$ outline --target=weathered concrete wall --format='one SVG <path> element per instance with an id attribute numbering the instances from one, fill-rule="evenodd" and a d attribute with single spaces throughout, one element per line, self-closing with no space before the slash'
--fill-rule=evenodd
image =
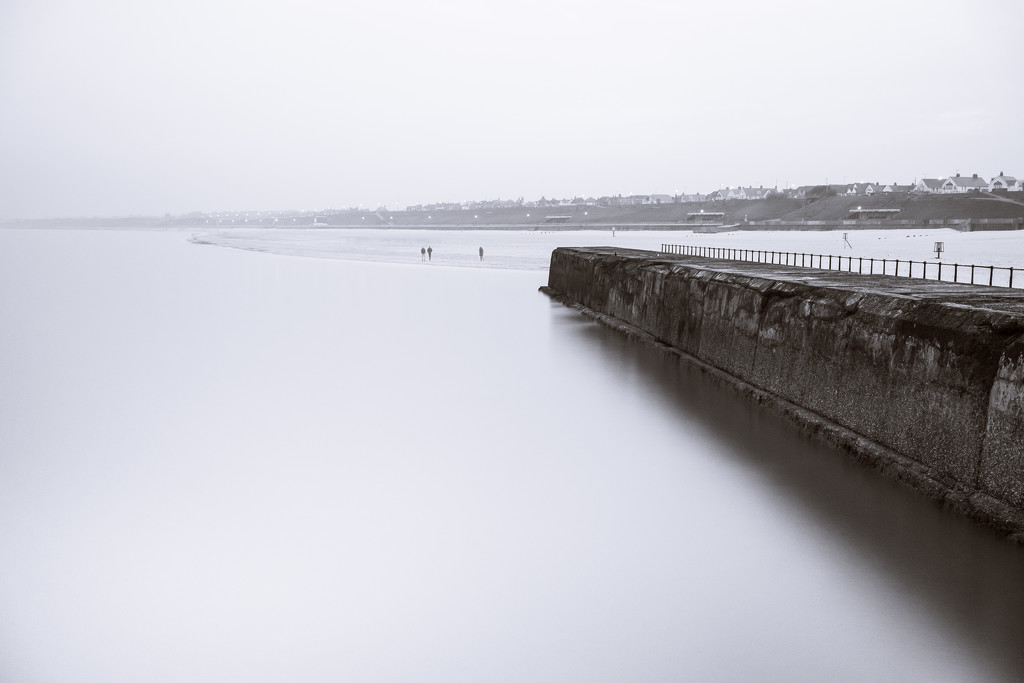
<path id="1" fill-rule="evenodd" d="M 964 512 L 1024 540 L 1024 291 L 879 276 L 866 276 L 764 264 L 704 259 L 608 248 L 562 249 L 552 254 L 548 288 L 561 297 L 624 322 L 742 382 L 803 409 L 856 435 L 845 445 L 868 452 L 876 465 Z"/>

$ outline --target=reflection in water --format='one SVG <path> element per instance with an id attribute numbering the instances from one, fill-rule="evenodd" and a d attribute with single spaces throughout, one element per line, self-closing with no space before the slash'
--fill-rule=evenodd
<path id="1" fill-rule="evenodd" d="M 608 364 L 617 366 L 626 377 L 654 393 L 667 409 L 696 420 L 726 446 L 721 453 L 769 485 L 801 519 L 805 533 L 818 535 L 826 552 L 856 558 L 907 601 L 925 612 L 957 637 L 959 647 L 989 661 L 995 675 L 1018 681 L 1024 673 L 1024 550 L 908 489 L 849 460 L 841 450 L 823 444 L 799 432 L 795 426 L 753 402 L 740 399 L 722 383 L 664 349 L 633 341 L 600 325 L 582 321 L 570 326 L 580 341 L 597 350 Z"/>

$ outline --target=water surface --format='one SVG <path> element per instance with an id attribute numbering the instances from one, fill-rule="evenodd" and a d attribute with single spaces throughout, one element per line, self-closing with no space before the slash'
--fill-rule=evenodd
<path id="1" fill-rule="evenodd" d="M 1024 669 L 1024 552 L 859 467 L 677 361 L 606 330 L 537 293 L 544 271 L 350 262 L 195 246 L 178 233 L 0 231 L 0 672 L 2 681 L 545 680 L 1015 680 Z"/>

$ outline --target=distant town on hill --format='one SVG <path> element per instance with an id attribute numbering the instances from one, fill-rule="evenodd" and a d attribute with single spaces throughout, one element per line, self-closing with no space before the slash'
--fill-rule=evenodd
<path id="1" fill-rule="evenodd" d="M 1013 192 L 1024 191 L 1024 179 L 1001 174 L 987 181 L 977 174 L 967 177 L 958 173 L 948 178 L 923 178 L 910 184 L 867 182 L 843 184 L 808 185 L 782 189 L 775 187 L 727 187 L 704 194 L 660 194 L 549 199 L 542 197 L 538 200 L 526 201 L 521 197 L 515 200 L 491 200 L 425 204 L 408 206 L 405 211 L 439 211 L 508 208 L 545 208 L 577 206 L 613 207 L 705 202 L 704 201 L 769 199 L 779 197 L 798 199 L 817 199 L 835 196 L 871 196 L 882 193 L 899 193 L 956 194 L 972 192 Z"/>
<path id="2" fill-rule="evenodd" d="M 528 200 L 521 198 L 421 204 L 398 209 L 357 207 L 313 210 L 192 212 L 180 215 L 9 220 L 1 224 L 10 227 L 104 227 L 137 226 L 169 227 L 412 228 L 586 229 L 600 226 L 642 229 L 684 229 L 688 226 L 740 226 L 751 229 L 779 226 L 823 228 L 833 224 L 864 225 L 878 223 L 971 229 L 1024 229 L 1024 180 L 1002 173 L 990 179 L 958 174 L 945 178 L 923 178 L 907 184 L 871 182 L 807 185 L 786 188 L 741 186 L 726 187 L 704 194 L 641 194 Z"/>

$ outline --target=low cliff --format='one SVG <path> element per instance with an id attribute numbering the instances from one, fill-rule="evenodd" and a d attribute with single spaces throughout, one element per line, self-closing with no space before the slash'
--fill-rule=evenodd
<path id="1" fill-rule="evenodd" d="M 551 256 L 549 293 L 627 324 L 722 373 L 730 380 L 784 403 L 784 413 L 800 412 L 803 424 L 819 423 L 839 442 L 887 472 L 1020 540 L 1024 539 L 1024 293 L 1014 290 L 878 276 L 865 276 L 775 265 L 673 256 L 611 248 L 557 249 Z"/>

